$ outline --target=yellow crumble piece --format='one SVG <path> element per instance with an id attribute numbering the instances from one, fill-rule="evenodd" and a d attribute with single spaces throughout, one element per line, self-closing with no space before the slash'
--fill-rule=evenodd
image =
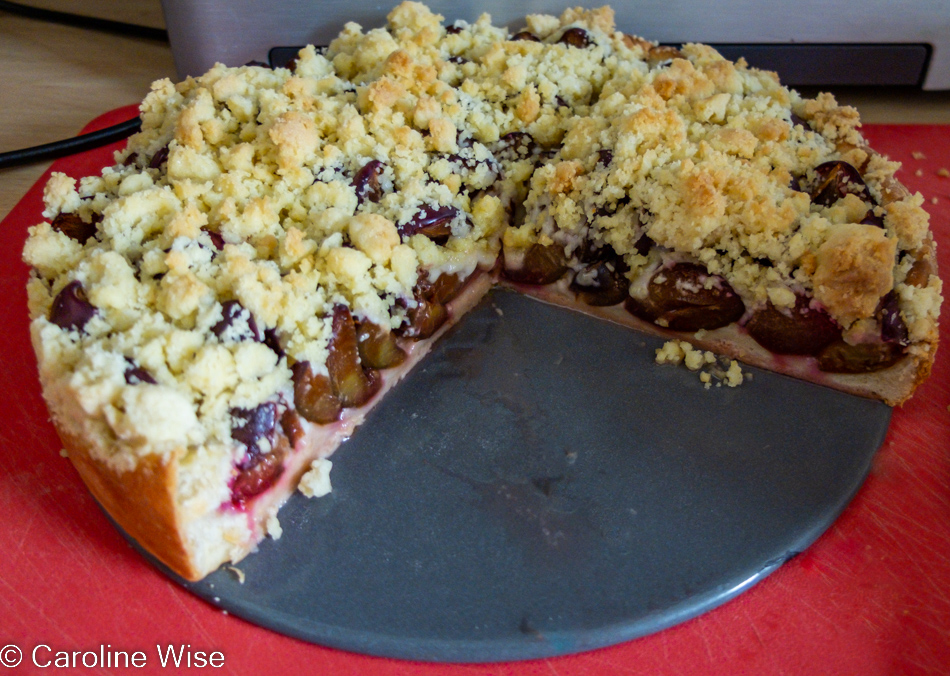
<path id="1" fill-rule="evenodd" d="M 699 371 L 705 367 L 710 367 L 709 371 L 701 371 L 699 375 L 700 380 L 708 390 L 711 386 L 713 377 L 718 380 L 717 387 L 724 383 L 729 387 L 738 387 L 744 380 L 746 375 L 742 372 L 740 363 L 735 360 L 728 360 L 728 367 L 720 367 L 716 355 L 710 351 L 705 351 L 694 348 L 687 340 L 670 340 L 655 351 L 655 360 L 657 364 L 676 364 L 683 363 L 692 371 Z"/>

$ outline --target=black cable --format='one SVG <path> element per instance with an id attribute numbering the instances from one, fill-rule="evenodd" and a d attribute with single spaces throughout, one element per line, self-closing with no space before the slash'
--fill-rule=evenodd
<path id="1" fill-rule="evenodd" d="M 63 140 L 23 149 L 0 153 L 0 169 L 54 158 L 95 148 L 127 137 L 141 129 L 141 122 L 138 117 L 125 122 L 94 132 Z M 4 0 L 0 0 L 0 10 L 28 18 L 117 34 L 128 37 L 134 37 L 169 42 L 168 33 L 163 29 L 40 8 Z"/>
<path id="2" fill-rule="evenodd" d="M 126 138 L 140 130 L 141 126 L 141 120 L 137 117 L 130 120 L 100 130 L 64 140 L 24 149 L 0 153 L 0 169 L 51 159 L 91 149 Z"/>
<path id="3" fill-rule="evenodd" d="M 118 34 L 130 37 L 136 37 L 168 42 L 168 32 L 163 29 L 58 11 L 34 7 L 4 0 L 0 0 L 0 11 L 4 11 L 29 18 Z"/>

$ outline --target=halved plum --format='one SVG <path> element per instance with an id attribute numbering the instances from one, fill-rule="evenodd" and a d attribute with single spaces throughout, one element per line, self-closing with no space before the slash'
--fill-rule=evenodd
<path id="1" fill-rule="evenodd" d="M 593 44 L 587 31 L 582 28 L 577 27 L 566 29 L 557 42 L 573 47 L 580 48 L 585 48 Z"/>
<path id="2" fill-rule="evenodd" d="M 223 237 L 220 233 L 203 226 L 201 230 L 207 234 L 212 243 L 216 252 L 222 251 L 225 245 L 225 241 Z M 214 251 L 212 255 L 216 255 Z"/>
<path id="3" fill-rule="evenodd" d="M 218 321 L 215 325 L 211 327 L 211 331 L 219 338 L 243 316 L 253 341 L 261 342 L 262 338 L 252 313 L 248 310 L 237 300 L 229 300 L 222 303 L 222 319 Z"/>
<path id="4" fill-rule="evenodd" d="M 287 438 L 281 434 L 277 434 L 275 443 L 269 452 L 262 452 L 256 447 L 249 447 L 244 457 L 236 466 L 237 472 L 231 482 L 231 503 L 237 507 L 243 507 L 247 501 L 264 492 L 274 485 L 284 471 L 284 459 L 291 449 Z"/>
<path id="5" fill-rule="evenodd" d="M 814 203 L 828 207 L 849 194 L 853 194 L 868 202 L 872 200 L 870 193 L 859 171 L 853 165 L 841 160 L 836 160 L 823 163 L 815 168 L 815 172 L 818 178 L 817 182 L 810 192 Z"/>
<path id="6" fill-rule="evenodd" d="M 418 234 L 422 234 L 439 243 L 444 243 L 452 233 L 451 224 L 462 212 L 453 206 L 445 205 L 432 205 L 426 204 L 419 209 L 407 223 L 397 226 L 400 235 L 406 237 Z"/>
<path id="7" fill-rule="evenodd" d="M 433 283 L 427 280 L 418 282 L 416 289 L 426 298 L 442 304 L 446 304 L 456 297 L 465 284 L 458 274 L 442 273 Z"/>
<path id="8" fill-rule="evenodd" d="M 575 274 L 570 286 L 571 289 L 581 301 L 588 305 L 597 306 L 610 306 L 619 304 L 628 297 L 629 285 L 625 273 L 628 269 L 623 259 L 608 245 L 600 249 L 588 252 L 585 258 L 590 259 L 589 263 Z"/>
<path id="9" fill-rule="evenodd" d="M 744 302 L 725 280 L 718 276 L 709 274 L 703 266 L 692 263 L 677 263 L 670 267 L 664 268 L 655 273 L 648 284 L 646 297 L 641 299 L 631 296 L 626 299 L 625 309 L 636 317 L 676 331 L 697 331 L 703 329 L 711 330 L 725 326 L 738 320 L 745 312 Z"/>
<path id="10" fill-rule="evenodd" d="M 314 372 L 309 362 L 301 361 L 293 365 L 294 402 L 297 412 L 308 421 L 319 424 L 329 424 L 339 419 L 343 408 L 339 398 L 334 392 L 330 379 L 327 375 Z"/>
<path id="11" fill-rule="evenodd" d="M 231 438 L 243 444 L 249 449 L 258 449 L 258 443 L 262 438 L 266 438 L 272 442 L 277 422 L 277 405 L 273 402 L 265 402 L 253 409 L 234 408 L 230 411 L 235 423 L 231 431 Z"/>
<path id="12" fill-rule="evenodd" d="M 936 274 L 936 268 L 933 262 L 929 250 L 921 253 L 916 261 L 908 272 L 904 282 L 908 285 L 923 288 L 928 286 L 931 275 Z"/>
<path id="13" fill-rule="evenodd" d="M 96 314 L 97 310 L 89 301 L 81 282 L 75 280 L 68 283 L 57 295 L 52 304 L 49 316 L 49 321 L 64 329 L 74 329 L 83 331 L 86 324 Z"/>
<path id="14" fill-rule="evenodd" d="M 399 345 L 393 332 L 389 329 L 367 321 L 358 323 L 357 332 L 357 345 L 361 363 L 366 367 L 377 369 L 384 369 L 399 365 L 406 359 L 406 353 Z"/>
<path id="15" fill-rule="evenodd" d="M 281 417 L 280 423 L 283 433 L 287 438 L 290 445 L 291 449 L 295 448 L 301 439 L 306 435 L 298 413 L 293 409 L 287 409 Z"/>
<path id="16" fill-rule="evenodd" d="M 882 216 L 876 215 L 872 209 L 867 212 L 864 217 L 860 222 L 862 224 L 870 225 L 881 228 L 885 228 L 884 220 Z"/>
<path id="17" fill-rule="evenodd" d="M 881 324 L 881 337 L 884 342 L 891 343 L 896 343 L 902 346 L 906 346 L 910 344 L 908 329 L 900 312 L 898 293 L 892 290 L 881 299 L 876 314 Z"/>
<path id="18" fill-rule="evenodd" d="M 431 337 L 449 318 L 448 303 L 460 293 L 465 284 L 458 274 L 443 273 L 432 283 L 422 274 L 414 290 L 415 306 L 407 309 L 407 322 L 397 329 L 397 333 L 407 339 L 420 340 Z"/>
<path id="19" fill-rule="evenodd" d="M 353 182 L 357 198 L 357 202 L 358 206 L 367 200 L 374 203 L 378 203 L 382 199 L 383 193 L 379 180 L 386 167 L 384 163 L 378 160 L 371 160 L 358 171 L 355 176 Z"/>
<path id="20" fill-rule="evenodd" d="M 125 357 L 126 366 L 124 372 L 124 379 L 126 383 L 130 385 L 144 384 L 156 384 L 156 381 L 152 375 L 130 358 Z"/>
<path id="21" fill-rule="evenodd" d="M 530 32 L 525 30 L 526 31 L 521 31 L 513 35 L 510 39 L 512 41 L 523 41 L 541 42 L 540 38 L 534 34 Z"/>
<path id="22" fill-rule="evenodd" d="M 382 382 L 375 370 L 363 368 L 359 356 L 356 327 L 349 308 L 343 305 L 338 305 L 334 308 L 332 320 L 332 335 L 326 364 L 333 390 L 344 408 L 361 406 L 370 400 L 381 388 Z"/>
<path id="23" fill-rule="evenodd" d="M 449 318 L 448 310 L 443 304 L 426 298 L 418 293 L 415 299 L 416 303 L 415 307 L 409 308 L 407 312 L 407 321 L 399 330 L 400 335 L 411 340 L 423 340 L 432 336 Z"/>
<path id="24" fill-rule="evenodd" d="M 97 233 L 97 220 L 87 223 L 77 214 L 73 213 L 59 213 L 51 222 L 51 227 L 55 230 L 80 243 L 84 244 Z"/>
<path id="25" fill-rule="evenodd" d="M 169 145 L 167 144 L 162 147 L 153 155 L 148 164 L 148 168 L 155 169 L 159 169 L 162 165 L 167 163 L 169 152 Z"/>
<path id="26" fill-rule="evenodd" d="M 528 248 L 524 255 L 521 267 L 516 269 L 505 267 L 504 274 L 506 278 L 517 283 L 535 285 L 543 285 L 556 282 L 568 271 L 567 260 L 563 247 L 557 244 L 543 245 L 539 243 L 535 243 Z"/>
<path id="27" fill-rule="evenodd" d="M 794 308 L 777 308 L 770 302 L 763 308 L 755 312 L 745 327 L 751 336 L 765 348 L 776 354 L 797 355 L 816 355 L 831 343 L 840 338 L 841 328 L 825 310 L 815 304 L 810 297 L 798 294 Z"/>
<path id="28" fill-rule="evenodd" d="M 835 373 L 868 373 L 885 369 L 893 365 L 903 357 L 904 351 L 900 344 L 895 342 L 866 343 L 851 345 L 839 339 L 826 346 L 817 356 L 818 366 L 821 371 Z"/>

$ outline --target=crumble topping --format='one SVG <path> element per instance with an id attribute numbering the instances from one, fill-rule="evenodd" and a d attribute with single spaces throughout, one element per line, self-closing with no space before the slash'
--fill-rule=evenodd
<path id="1" fill-rule="evenodd" d="M 46 393 L 61 424 L 103 441 L 94 451 L 117 467 L 132 468 L 141 454 L 183 452 L 182 493 L 195 499 L 208 484 L 223 485 L 247 446 L 234 440 L 242 411 L 294 401 L 293 367 L 305 361 L 316 374 L 326 374 L 335 308 L 345 306 L 357 320 L 396 330 L 419 305 L 418 285 L 493 267 L 502 248 L 516 258 L 535 244 L 559 247 L 579 280 L 594 280 L 583 256 L 610 248 L 636 296 L 656 272 L 684 262 L 703 266 L 707 291 L 724 280 L 751 310 L 768 305 L 790 312 L 800 294 L 812 295 L 851 336 L 859 334 L 893 284 L 913 352 L 931 350 L 942 296 L 940 278 L 916 267 L 932 249 L 922 197 L 895 190 L 896 165 L 865 149 L 856 112 L 824 94 L 810 101 L 781 86 L 774 74 L 727 61 L 704 44 L 667 48 L 616 31 L 609 8 L 527 16 L 527 37 L 491 25 L 490 16 L 450 25 L 420 4 L 405 1 L 390 13 L 388 27 L 365 30 L 351 22 L 323 55 L 311 46 L 301 50 L 293 69 L 219 66 L 181 83 L 157 81 L 141 105 L 142 130 L 101 174 L 78 180 L 54 173 L 46 187 L 44 221 L 31 228 L 23 258 L 34 269 L 28 287 L 32 331 Z M 826 179 L 816 168 L 841 159 L 860 170 L 868 190 L 819 203 L 809 195 Z M 54 305 L 69 291 L 75 299 L 68 320 L 51 321 Z M 680 345 L 686 364 L 711 362 Z M 742 382 L 736 363 L 724 373 L 727 384 Z"/>
<path id="2" fill-rule="evenodd" d="M 893 266 L 897 243 L 876 226 L 848 223 L 837 226 L 817 251 L 817 264 L 814 274 L 815 297 L 846 325 L 851 325 L 855 320 L 871 316 L 876 308 L 879 301 L 893 286 Z"/>

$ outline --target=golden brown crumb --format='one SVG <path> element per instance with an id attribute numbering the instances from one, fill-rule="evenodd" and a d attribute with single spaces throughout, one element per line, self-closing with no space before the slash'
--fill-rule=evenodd
<path id="1" fill-rule="evenodd" d="M 815 297 L 826 306 L 833 315 L 840 317 L 848 324 L 859 318 L 871 316 L 881 297 L 893 287 L 892 263 L 896 252 L 896 241 L 887 237 L 881 229 L 871 225 L 855 224 L 838 225 L 820 248 L 817 255 L 817 267 L 814 275 L 815 287 Z"/>
<path id="2" fill-rule="evenodd" d="M 714 377 L 718 388 L 724 383 L 729 387 L 736 387 L 743 383 L 744 377 L 739 361 L 724 359 L 717 359 L 716 355 L 709 351 L 704 351 L 693 347 L 687 340 L 670 340 L 655 351 L 655 360 L 657 364 L 676 364 L 683 363 L 690 371 L 700 371 L 699 378 L 706 390 L 712 387 Z"/>
<path id="3" fill-rule="evenodd" d="M 691 348 L 691 345 L 685 341 L 669 340 L 661 348 L 656 349 L 656 356 L 655 360 L 657 364 L 677 364 L 682 362 L 686 353 L 684 348 Z"/>

